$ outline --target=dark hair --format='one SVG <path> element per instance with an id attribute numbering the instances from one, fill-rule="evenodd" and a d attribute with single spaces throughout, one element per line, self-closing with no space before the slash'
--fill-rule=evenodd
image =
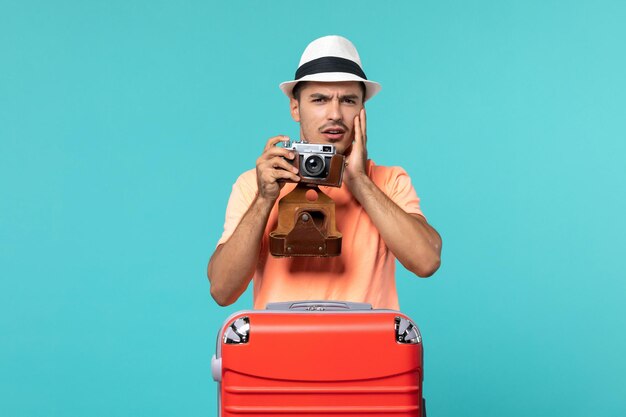
<path id="1" fill-rule="evenodd" d="M 300 101 L 300 97 L 301 89 L 306 85 L 307 81 L 301 81 L 303 82 L 299 82 L 293 87 L 292 92 L 293 97 L 299 102 Z M 362 92 L 362 100 L 365 101 L 366 89 L 365 83 L 363 82 L 359 82 Z"/>

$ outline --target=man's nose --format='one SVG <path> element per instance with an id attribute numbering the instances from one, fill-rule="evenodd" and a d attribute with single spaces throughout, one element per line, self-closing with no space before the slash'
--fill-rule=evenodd
<path id="1" fill-rule="evenodd" d="M 328 113 L 328 119 L 333 120 L 341 120 L 342 118 L 339 100 L 338 99 L 334 99 L 329 102 Z"/>

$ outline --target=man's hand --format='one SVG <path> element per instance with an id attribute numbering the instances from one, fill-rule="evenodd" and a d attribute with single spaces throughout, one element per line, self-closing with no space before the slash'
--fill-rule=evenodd
<path id="1" fill-rule="evenodd" d="M 355 136 L 351 151 L 346 162 L 346 167 L 344 171 L 344 179 L 349 190 L 355 195 L 355 188 L 359 186 L 359 181 L 367 177 L 366 167 L 367 157 L 367 152 L 366 115 L 364 107 L 355 118 L 354 121 L 354 128 Z"/>
<path id="2" fill-rule="evenodd" d="M 294 152 L 287 149 L 275 146 L 278 142 L 289 140 L 287 136 L 276 136 L 268 140 L 262 154 L 256 161 L 256 169 L 259 197 L 272 203 L 278 198 L 281 189 L 285 184 L 278 180 L 289 180 L 297 182 L 301 179 L 297 174 L 298 170 L 284 158 L 293 160 L 295 156 Z"/>

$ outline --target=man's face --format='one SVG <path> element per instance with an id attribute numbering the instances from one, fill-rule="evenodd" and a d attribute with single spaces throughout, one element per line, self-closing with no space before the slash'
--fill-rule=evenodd
<path id="1" fill-rule="evenodd" d="M 292 116 L 295 121 L 300 123 L 300 132 L 301 138 L 311 143 L 329 143 L 334 145 L 340 154 L 345 154 L 351 145 L 354 138 L 354 120 L 363 107 L 363 91 L 359 82 L 308 82 L 300 89 L 300 101 L 292 98 L 290 102 Z"/>

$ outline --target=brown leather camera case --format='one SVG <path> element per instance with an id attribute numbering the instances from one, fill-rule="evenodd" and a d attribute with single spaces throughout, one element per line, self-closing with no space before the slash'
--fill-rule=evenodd
<path id="1" fill-rule="evenodd" d="M 335 202 L 315 186 L 311 187 L 304 184 L 298 184 L 295 189 L 279 201 L 279 211 L 277 228 L 269 234 L 270 252 L 273 256 L 281 257 L 302 256 L 327 257 L 340 255 L 342 235 L 335 227 Z M 317 197 L 313 202 L 306 197 L 307 192 L 317 193 Z"/>

